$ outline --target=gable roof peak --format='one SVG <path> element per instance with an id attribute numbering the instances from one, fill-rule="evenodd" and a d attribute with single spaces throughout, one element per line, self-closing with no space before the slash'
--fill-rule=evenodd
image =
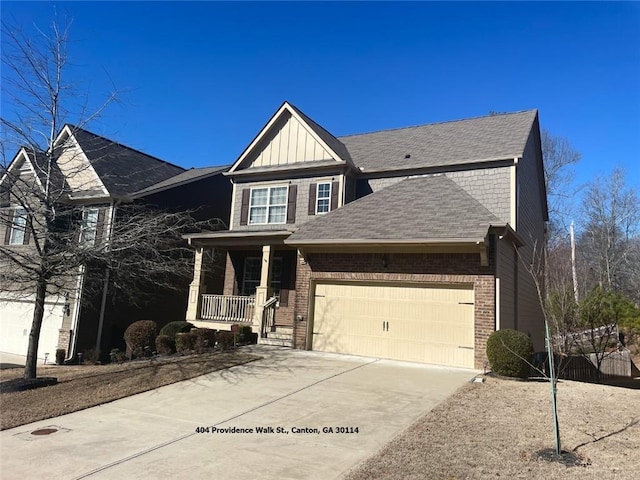
<path id="1" fill-rule="evenodd" d="M 63 128 L 68 126 L 70 133 L 81 132 L 90 136 L 92 136 L 101 141 L 108 142 L 113 145 L 136 153 L 165 164 L 169 166 L 178 168 L 184 170 L 184 167 L 175 164 L 159 158 L 137 149 L 97 134 L 86 129 L 69 123 L 66 123 Z"/>
<path id="2" fill-rule="evenodd" d="M 336 160 L 352 164 L 350 155 L 345 145 L 341 142 L 332 134 L 309 117 L 303 112 L 288 101 L 284 101 L 276 111 L 240 155 L 229 170 L 229 174 L 234 174 L 237 170 L 241 169 L 243 165 L 261 146 L 261 142 L 277 128 L 279 122 L 284 120 L 288 121 L 287 114 L 297 122 L 302 125 L 315 142 L 317 142 L 325 152 Z"/>

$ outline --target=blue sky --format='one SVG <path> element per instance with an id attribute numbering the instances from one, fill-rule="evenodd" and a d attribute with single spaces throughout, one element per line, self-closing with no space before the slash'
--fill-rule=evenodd
<path id="1" fill-rule="evenodd" d="M 55 5 L 58 16 L 72 18 L 70 56 L 74 64 L 68 76 L 81 90 L 88 89 L 94 105 L 114 85 L 122 92 L 121 100 L 88 128 L 95 132 L 186 167 L 232 163 L 284 100 L 290 101 L 336 136 L 485 115 L 492 111 L 516 111 L 538 107 L 542 127 L 569 140 L 583 155 L 576 180 L 582 183 L 619 165 L 626 169 L 628 182 L 640 191 L 640 3 L 587 2 L 491 3 L 355 3 L 21 2 L 1 2 L 3 20 L 22 25 L 27 30 L 50 25 Z M 3 97 L 3 116 L 11 113 Z"/>

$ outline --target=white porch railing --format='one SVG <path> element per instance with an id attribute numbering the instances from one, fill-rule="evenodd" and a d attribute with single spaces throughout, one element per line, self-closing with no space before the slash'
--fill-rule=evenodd
<path id="1" fill-rule="evenodd" d="M 200 317 L 203 320 L 209 320 L 236 323 L 252 323 L 254 314 L 255 296 L 237 296 L 225 295 L 203 294 L 202 299 Z"/>
<path id="2" fill-rule="evenodd" d="M 262 316 L 261 333 L 261 338 L 266 338 L 268 332 L 275 331 L 275 318 L 276 306 L 278 299 L 277 297 L 272 297 L 264 304 L 264 308 Z"/>

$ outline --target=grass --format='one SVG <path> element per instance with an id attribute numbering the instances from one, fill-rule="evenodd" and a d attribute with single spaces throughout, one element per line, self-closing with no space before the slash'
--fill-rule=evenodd
<path id="1" fill-rule="evenodd" d="M 393 480 L 398 479 L 471 480 L 493 478 L 540 480 L 551 478 L 574 480 L 636 479 L 640 448 L 640 394 L 638 390 L 596 384 L 562 381 L 558 387 L 558 404 L 563 456 L 557 457 L 553 453 L 554 440 L 548 382 L 524 382 L 486 377 L 485 383 L 467 383 L 451 397 L 421 418 L 372 457 L 347 474 L 346 480 Z M 0 394 L 1 428 L 5 429 L 72 412 L 214 371 L 256 360 L 257 356 L 236 351 L 228 353 L 214 353 L 101 366 L 40 367 L 38 375 L 58 377 L 58 385 L 28 391 Z M 22 369 L 0 370 L 0 381 L 22 375 Z"/>
<path id="2" fill-rule="evenodd" d="M 84 409 L 215 371 L 250 362 L 261 357 L 237 351 L 230 352 L 215 352 L 198 355 L 161 357 L 154 359 L 103 365 L 57 366 L 38 366 L 38 377 L 55 377 L 59 380 L 56 385 L 30 390 L 0 394 L 0 430 L 7 429 Z M 22 377 L 24 368 L 0 369 L 0 382 Z"/>
<path id="3" fill-rule="evenodd" d="M 558 387 L 558 408 L 563 456 L 557 457 L 554 451 L 554 438 L 549 384 L 545 382 L 524 382 L 487 377 L 484 383 L 467 384 L 397 437 L 376 454 L 347 475 L 347 480 L 415 479 L 470 480 L 492 478 L 540 480 L 552 478 L 572 480 L 638 479 L 638 453 L 640 449 L 640 394 L 638 390 L 596 384 L 562 381 Z"/>

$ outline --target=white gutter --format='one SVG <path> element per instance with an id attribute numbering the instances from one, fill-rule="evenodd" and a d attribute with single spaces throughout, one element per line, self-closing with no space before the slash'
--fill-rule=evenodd
<path id="1" fill-rule="evenodd" d="M 72 334 L 72 340 L 70 343 L 70 348 L 64 361 L 65 362 L 71 361 L 75 355 L 76 345 L 77 347 L 78 331 L 78 327 L 81 307 L 82 293 L 84 281 L 85 268 L 82 264 L 79 268 L 75 292 L 75 301 L 74 310 L 71 328 Z"/>
<path id="2" fill-rule="evenodd" d="M 101 338 L 103 329 L 104 319 L 110 274 L 110 269 L 105 267 L 105 273 L 99 318 L 97 333 L 96 344 L 95 348 L 97 353 L 100 353 Z M 115 221 L 115 213 L 116 209 L 114 200 L 112 201 L 109 216 L 109 232 L 107 238 L 107 242 L 111 240 L 113 233 L 113 229 Z M 108 248 L 108 242 L 106 247 Z"/>

